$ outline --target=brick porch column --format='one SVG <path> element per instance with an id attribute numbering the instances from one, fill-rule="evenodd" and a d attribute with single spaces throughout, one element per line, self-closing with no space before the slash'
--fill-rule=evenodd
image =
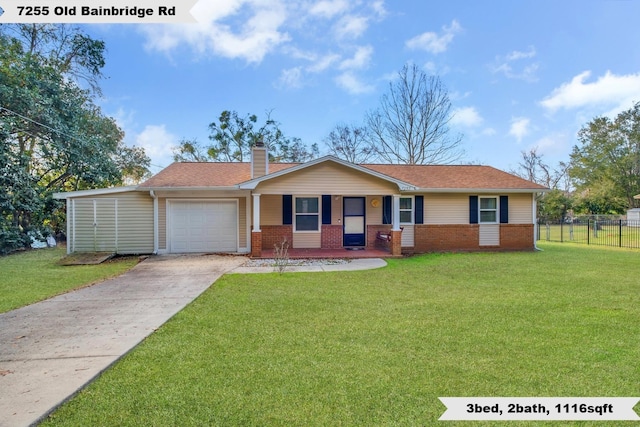
<path id="1" fill-rule="evenodd" d="M 400 230 L 392 230 L 390 231 L 391 239 L 390 245 L 391 255 L 394 256 L 400 256 L 402 255 L 401 244 L 401 237 L 402 231 Z"/>
<path id="2" fill-rule="evenodd" d="M 252 231 L 251 236 L 251 256 L 254 257 L 261 257 L 262 255 L 262 232 L 260 231 Z"/>
<path id="3" fill-rule="evenodd" d="M 252 194 L 253 198 L 253 227 L 251 235 L 251 257 L 261 257 L 262 249 L 262 235 L 260 227 L 260 194 Z"/>

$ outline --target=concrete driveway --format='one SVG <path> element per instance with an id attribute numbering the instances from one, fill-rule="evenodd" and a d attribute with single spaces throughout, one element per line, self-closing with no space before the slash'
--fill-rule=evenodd
<path id="1" fill-rule="evenodd" d="M 244 263 L 247 258 L 238 256 L 192 255 L 188 256 L 162 256 L 150 257 L 125 274 L 98 284 L 0 315 L 0 427 L 27 426 L 37 422 L 124 355 L 203 292 L 220 276 Z"/>

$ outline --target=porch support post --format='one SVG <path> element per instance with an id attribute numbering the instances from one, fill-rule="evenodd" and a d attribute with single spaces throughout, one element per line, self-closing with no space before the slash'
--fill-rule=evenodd
<path id="1" fill-rule="evenodd" d="M 392 224 L 392 231 L 400 231 L 400 195 L 394 194 L 393 197 L 393 203 Z"/>
<path id="2" fill-rule="evenodd" d="M 393 194 L 393 200 L 392 229 L 390 232 L 391 236 L 391 240 L 390 244 L 391 248 L 391 256 L 401 256 L 401 240 L 400 217 L 400 194 Z"/>
<path id="3" fill-rule="evenodd" d="M 251 236 L 251 257 L 261 257 L 262 247 L 262 239 L 260 225 L 260 194 L 253 194 L 253 226 Z"/>

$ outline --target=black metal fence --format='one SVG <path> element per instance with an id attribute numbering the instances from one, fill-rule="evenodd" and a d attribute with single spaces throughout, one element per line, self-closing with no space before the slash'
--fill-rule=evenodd
<path id="1" fill-rule="evenodd" d="M 584 218 L 567 218 L 561 221 L 549 222 L 551 221 L 538 221 L 537 234 L 537 240 L 557 242 L 567 242 L 591 245 L 610 246 L 640 249 L 640 221 L 629 221 L 625 219 L 618 219 L 591 217 Z"/>

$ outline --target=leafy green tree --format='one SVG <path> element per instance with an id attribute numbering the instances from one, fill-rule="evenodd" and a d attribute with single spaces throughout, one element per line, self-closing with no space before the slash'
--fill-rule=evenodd
<path id="1" fill-rule="evenodd" d="M 270 160 L 276 162 L 303 162 L 317 157 L 319 153 L 317 143 L 307 147 L 299 138 L 290 138 L 285 136 L 280 128 L 280 123 L 272 119 L 268 113 L 264 123 L 258 125 L 258 117 L 254 114 L 242 117 L 237 112 L 224 110 L 220 115 L 217 122 L 213 122 L 209 125 L 211 145 L 204 146 L 195 140 L 183 139 L 174 150 L 174 161 L 194 161 L 241 162 L 250 160 L 251 148 L 259 141 L 263 142 L 268 149 Z"/>
<path id="2" fill-rule="evenodd" d="M 102 50 L 84 34 L 63 33 L 59 26 L 44 25 L 12 26 L 13 30 L 32 30 L 30 38 L 24 38 L 24 32 L 15 37 L 7 36 L 11 31 L 0 25 L 0 153 L 3 195 L 0 199 L 0 229 L 5 237 L 0 237 L 0 250 L 6 252 L 27 241 L 23 236 L 33 229 L 42 229 L 45 224 L 62 224 L 52 220 L 61 204 L 52 199 L 52 193 L 59 191 L 103 187 L 121 184 L 128 180 L 137 181 L 148 173 L 149 159 L 142 149 L 127 147 L 123 141 L 124 134 L 112 118 L 105 116 L 94 103 L 92 97 L 95 91 L 81 88 L 76 78 L 84 73 L 90 79 L 99 77 L 99 69 L 103 63 Z M 66 43 L 56 37 L 54 44 L 51 34 L 67 34 Z"/>
<path id="3" fill-rule="evenodd" d="M 589 195 L 585 200 L 584 208 L 594 214 L 613 213 L 623 213 L 626 208 L 637 206 L 638 201 L 632 197 L 640 193 L 640 102 L 629 109 L 618 114 L 614 120 L 607 117 L 596 117 L 578 132 L 579 145 L 574 146 L 571 156 L 571 165 L 569 172 L 579 191 Z"/>

